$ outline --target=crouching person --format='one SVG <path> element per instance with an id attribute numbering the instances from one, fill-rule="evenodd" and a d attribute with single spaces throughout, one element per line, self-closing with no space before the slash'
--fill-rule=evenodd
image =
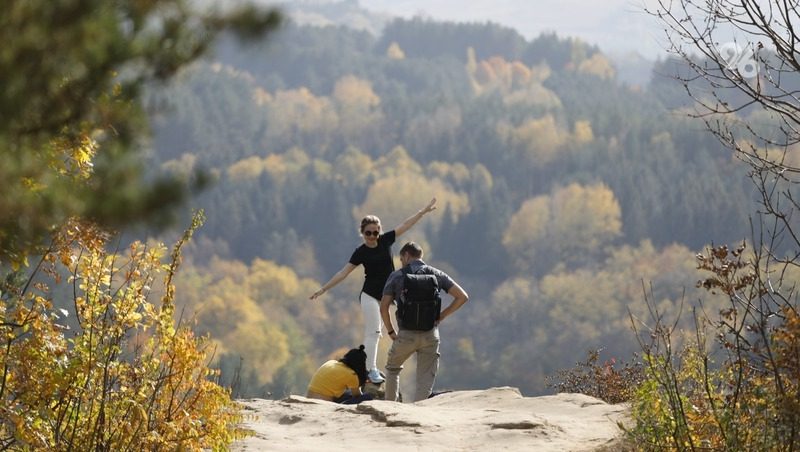
<path id="1" fill-rule="evenodd" d="M 403 267 L 390 275 L 384 288 L 380 306 L 382 319 L 393 342 L 388 353 L 386 373 L 385 400 L 397 401 L 398 397 L 399 375 L 403 368 L 403 363 L 413 354 L 417 354 L 416 393 L 413 401 L 423 400 L 431 395 L 439 364 L 439 351 L 440 339 L 438 325 L 468 301 L 468 294 L 444 272 L 422 262 L 423 250 L 419 245 L 413 242 L 407 242 L 400 251 L 400 260 Z M 396 318 L 398 326 L 396 330 L 390 318 L 389 307 L 395 299 L 397 304 Z M 441 309 L 440 289 L 454 298 L 445 309 Z"/>
<path id="2" fill-rule="evenodd" d="M 374 398 L 369 394 L 363 394 L 360 389 L 367 380 L 366 361 L 366 354 L 364 344 L 357 349 L 351 349 L 340 360 L 330 360 L 323 364 L 313 375 L 308 387 L 306 397 L 324 400 L 345 404 L 355 404 Z"/>

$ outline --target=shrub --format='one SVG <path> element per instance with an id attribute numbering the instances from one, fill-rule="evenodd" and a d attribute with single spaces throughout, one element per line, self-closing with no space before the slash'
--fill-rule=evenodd
<path id="1" fill-rule="evenodd" d="M 556 375 L 547 377 L 547 386 L 553 388 L 558 392 L 567 392 L 580 393 L 598 398 L 608 403 L 616 404 L 629 401 L 634 396 L 635 392 L 644 380 L 644 370 L 643 363 L 635 359 L 627 363 L 611 358 L 599 364 L 600 349 L 587 351 L 587 361 L 580 362 L 573 368 L 558 371 Z"/>
<path id="2" fill-rule="evenodd" d="M 794 296 L 784 296 L 780 288 L 789 288 L 789 295 L 794 289 L 793 263 L 787 263 L 773 273 L 765 271 L 764 261 L 773 257 L 759 254 L 745 257 L 745 244 L 732 251 L 725 247 L 710 248 L 698 257 L 699 268 L 711 274 L 697 284 L 727 297 L 730 305 L 713 318 L 695 309 L 695 332 L 677 352 L 673 342 L 679 331 L 672 327 L 652 308 L 654 324 L 647 333 L 648 341 L 643 343 L 647 379 L 637 393 L 633 407 L 634 427 L 630 433 L 632 439 L 644 449 L 701 450 L 794 450 L 800 447 L 800 321 Z M 707 336 L 716 338 L 716 347 L 708 347 Z"/>
<path id="3" fill-rule="evenodd" d="M 108 236 L 91 225 L 73 220 L 63 228 L 28 280 L 17 285 L 12 277 L 4 285 L 0 310 L 0 330 L 3 343 L 0 353 L 0 447 L 5 449 L 66 450 L 181 450 L 223 449 L 239 435 L 235 427 L 241 416 L 226 390 L 210 379 L 216 374 L 208 367 L 207 339 L 195 337 L 188 327 L 176 324 L 173 315 L 174 277 L 180 261 L 181 248 L 202 221 L 201 211 L 167 258 L 167 249 L 162 245 L 131 244 L 124 253 L 106 252 Z M 53 294 L 69 292 L 71 308 L 53 309 Z M 52 279 L 55 285 L 53 291 L 39 277 Z M 160 300 L 154 304 L 149 298 L 160 295 Z"/>

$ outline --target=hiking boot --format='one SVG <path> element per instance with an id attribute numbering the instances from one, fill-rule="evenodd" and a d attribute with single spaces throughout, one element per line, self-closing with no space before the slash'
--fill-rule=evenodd
<path id="1" fill-rule="evenodd" d="M 384 382 L 384 378 L 381 374 L 377 368 L 372 368 L 368 373 L 368 379 L 374 384 L 378 385 Z"/>

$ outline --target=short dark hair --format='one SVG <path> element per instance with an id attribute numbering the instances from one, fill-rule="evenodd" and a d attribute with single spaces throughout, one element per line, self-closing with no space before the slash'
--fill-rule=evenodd
<path id="1" fill-rule="evenodd" d="M 407 253 L 410 257 L 415 258 L 421 258 L 423 254 L 423 250 L 421 246 L 416 243 L 412 241 L 410 241 L 403 245 L 400 251 L 400 255 Z"/>

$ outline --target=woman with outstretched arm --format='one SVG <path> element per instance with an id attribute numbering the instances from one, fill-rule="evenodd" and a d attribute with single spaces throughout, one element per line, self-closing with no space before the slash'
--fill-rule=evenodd
<path id="1" fill-rule="evenodd" d="M 372 214 L 362 218 L 359 229 L 364 243 L 357 247 L 344 267 L 309 298 L 313 301 L 342 281 L 359 265 L 364 265 L 365 278 L 359 298 L 364 320 L 364 343 L 367 355 L 368 379 L 377 385 L 383 382 L 383 378 L 377 368 L 377 352 L 381 331 L 380 301 L 384 285 L 388 277 L 394 270 L 391 246 L 397 238 L 414 226 L 424 215 L 436 209 L 436 198 L 433 198 L 426 206 L 393 229 L 382 234 L 380 218 Z"/>

